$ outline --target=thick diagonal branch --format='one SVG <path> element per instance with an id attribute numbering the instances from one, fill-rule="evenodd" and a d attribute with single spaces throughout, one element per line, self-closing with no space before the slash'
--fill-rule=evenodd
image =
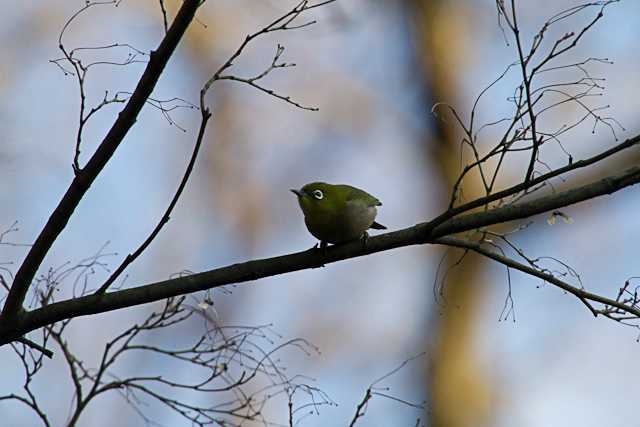
<path id="1" fill-rule="evenodd" d="M 201 4 L 201 0 L 185 0 L 169 30 L 157 49 L 151 53 L 149 62 L 130 99 L 97 149 L 84 168 L 78 171 L 74 179 L 37 238 L 17 272 L 3 309 L 1 318 L 3 322 L 9 322 L 21 312 L 23 302 L 34 276 L 51 247 L 68 222 L 74 211 L 96 178 L 111 158 L 122 141 L 137 119 L 138 115 L 154 88 L 161 74 L 194 16 L 196 11 Z"/>
<path id="2" fill-rule="evenodd" d="M 104 294 L 94 294 L 51 304 L 27 313 L 15 323 L 0 322 L 0 345 L 9 342 L 32 330 L 64 319 L 110 311 L 161 300 L 166 298 L 214 288 L 230 284 L 245 282 L 311 268 L 339 261 L 411 245 L 440 243 L 438 239 L 454 234 L 515 220 L 526 218 L 615 192 L 640 182 L 640 167 L 634 167 L 620 174 L 612 176 L 563 192 L 539 198 L 532 201 L 453 218 L 441 223 L 426 222 L 408 228 L 368 238 L 366 245 L 359 241 L 342 245 L 331 246 L 322 251 L 314 249 L 282 256 L 250 261 L 195 274 Z"/>

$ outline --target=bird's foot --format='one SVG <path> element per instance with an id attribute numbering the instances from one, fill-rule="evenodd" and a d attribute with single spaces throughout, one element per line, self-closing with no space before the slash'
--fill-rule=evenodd
<path id="1" fill-rule="evenodd" d="M 327 251 L 327 246 L 328 246 L 327 242 L 322 241 L 318 244 L 317 242 L 310 250 L 318 252 L 319 251 L 322 258 L 326 257 Z M 321 263 L 318 267 L 325 267 L 325 263 Z"/>
<path id="2" fill-rule="evenodd" d="M 363 247 L 366 247 L 368 242 L 369 237 L 370 237 L 367 231 L 365 231 L 360 239 L 362 243 Z"/>

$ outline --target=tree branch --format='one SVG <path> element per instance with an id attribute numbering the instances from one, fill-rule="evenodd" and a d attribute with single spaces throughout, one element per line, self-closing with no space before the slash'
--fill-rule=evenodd
<path id="1" fill-rule="evenodd" d="M 415 226 L 369 238 L 365 245 L 360 241 L 328 247 L 324 250 L 312 249 L 292 254 L 240 263 L 204 272 L 104 294 L 95 294 L 53 303 L 24 314 L 16 322 L 0 322 L 0 345 L 8 343 L 29 332 L 64 319 L 110 311 L 231 284 L 245 282 L 311 268 L 316 268 L 326 264 L 406 246 L 439 242 L 445 236 L 528 217 L 561 208 L 617 191 L 640 182 L 640 167 L 634 167 L 620 174 L 607 177 L 598 181 L 559 193 L 538 198 L 532 201 L 497 208 L 450 219 L 441 223 L 431 222 L 422 223 Z"/>
<path id="2" fill-rule="evenodd" d="M 431 238 L 435 238 L 514 220 L 525 218 L 568 206 L 604 195 L 613 193 L 622 189 L 640 182 L 640 167 L 636 166 L 616 175 L 612 175 L 597 181 L 559 193 L 541 197 L 531 201 L 515 204 L 453 218 L 434 228 Z"/>
<path id="3" fill-rule="evenodd" d="M 477 253 L 492 259 L 506 266 L 539 278 L 577 297 L 584 303 L 594 316 L 600 314 L 599 310 L 594 310 L 587 301 L 592 301 L 600 303 L 606 306 L 614 307 L 640 318 L 640 310 L 636 307 L 628 305 L 616 300 L 592 293 L 561 280 L 554 276 L 518 262 L 512 259 L 482 247 L 480 243 L 451 237 L 442 237 L 434 241 L 434 243 L 471 250 Z"/>
<path id="4" fill-rule="evenodd" d="M 194 16 L 196 11 L 201 4 L 201 0 L 185 0 L 182 5 L 174 21 L 156 51 L 151 52 L 149 62 L 135 90 L 124 108 L 119 114 L 117 119 L 85 167 L 78 171 L 74 179 L 37 238 L 16 274 L 12 286 L 5 303 L 1 317 L 3 323 L 11 323 L 21 315 L 23 301 L 37 271 L 54 242 L 65 227 L 78 204 L 109 160 L 136 121 L 138 115 L 154 88 L 161 74 Z"/>
<path id="5" fill-rule="evenodd" d="M 33 341 L 28 339 L 25 337 L 21 337 L 16 340 L 16 341 L 21 343 L 42 353 L 49 358 L 53 358 L 53 351 L 52 351 L 41 345 Z"/>
<path id="6" fill-rule="evenodd" d="M 624 150 L 635 146 L 640 145 L 640 134 L 622 142 L 609 149 L 589 158 L 574 162 L 532 179 L 528 182 L 523 182 L 508 188 L 474 200 L 459 206 L 453 207 L 432 221 L 439 224 L 451 218 L 460 214 L 516 194 L 543 183 L 550 179 L 564 174 L 568 172 L 595 164 Z"/>

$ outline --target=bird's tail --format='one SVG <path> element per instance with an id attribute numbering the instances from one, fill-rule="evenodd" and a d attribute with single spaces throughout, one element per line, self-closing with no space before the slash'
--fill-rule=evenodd
<path id="1" fill-rule="evenodd" d="M 386 230 L 387 228 L 387 227 L 381 224 L 374 221 L 370 227 L 372 229 Z"/>

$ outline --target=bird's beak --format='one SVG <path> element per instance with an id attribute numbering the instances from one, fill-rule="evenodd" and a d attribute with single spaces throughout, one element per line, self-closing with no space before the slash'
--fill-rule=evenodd
<path id="1" fill-rule="evenodd" d="M 295 194 L 295 195 L 299 197 L 303 197 L 304 193 L 300 190 L 292 189 L 289 190 Z"/>

